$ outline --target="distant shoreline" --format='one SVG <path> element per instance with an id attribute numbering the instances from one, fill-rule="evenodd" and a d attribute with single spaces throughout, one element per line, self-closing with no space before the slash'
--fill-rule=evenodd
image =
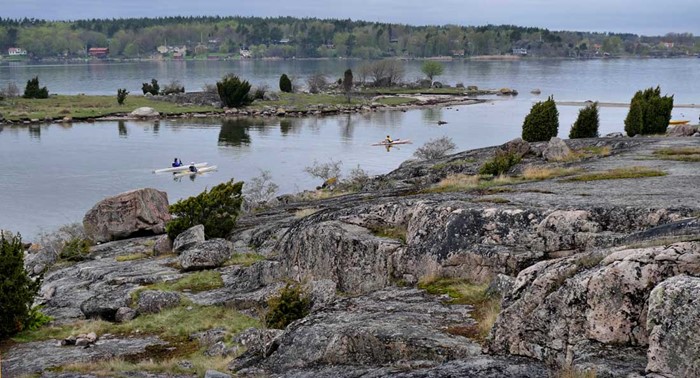
<path id="1" fill-rule="evenodd" d="M 585 106 L 589 104 L 593 103 L 593 101 L 556 101 L 556 105 L 567 106 Z M 623 108 L 627 108 L 631 105 L 628 103 L 606 102 L 598 102 L 598 107 Z M 691 109 L 700 108 L 700 104 L 674 104 L 673 108 L 689 108 Z"/>

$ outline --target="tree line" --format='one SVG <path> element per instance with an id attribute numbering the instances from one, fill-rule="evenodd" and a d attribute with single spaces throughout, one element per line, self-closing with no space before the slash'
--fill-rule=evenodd
<path id="1" fill-rule="evenodd" d="M 589 57 L 597 55 L 667 55 L 697 53 L 698 38 L 689 33 L 670 33 L 664 36 L 639 36 L 635 34 L 561 31 L 511 25 L 462 26 L 455 25 L 419 26 L 350 20 L 282 17 L 271 18 L 251 17 L 163 17 L 159 18 L 98 19 L 71 21 L 51 21 L 32 19 L 0 19 L 0 51 L 6 52 L 9 47 L 24 48 L 33 58 L 84 57 L 90 47 L 108 47 L 112 58 L 147 58 L 154 55 L 159 45 L 188 46 L 188 54 L 217 54 L 237 55 L 241 49 L 249 50 L 253 58 L 278 57 L 284 58 L 327 57 L 345 57 L 371 59 L 387 57 L 415 57 L 500 55 L 513 53 L 513 49 L 522 49 L 530 55 L 549 57 Z"/>

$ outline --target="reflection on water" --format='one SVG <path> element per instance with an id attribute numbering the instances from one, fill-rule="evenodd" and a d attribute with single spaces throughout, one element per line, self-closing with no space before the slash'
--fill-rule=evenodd
<path id="1" fill-rule="evenodd" d="M 421 110 L 422 115 L 422 119 L 427 123 L 433 123 L 437 124 L 438 122 L 442 120 L 443 112 L 443 108 L 427 108 Z"/>
<path id="2" fill-rule="evenodd" d="M 128 134 L 128 130 L 126 126 L 125 121 L 120 121 L 122 120 L 118 121 L 118 130 L 119 136 L 123 138 L 127 138 Z"/>
<path id="3" fill-rule="evenodd" d="M 42 138 L 41 137 L 41 126 L 39 125 L 30 125 L 28 128 L 29 133 L 31 138 L 38 139 Z"/>

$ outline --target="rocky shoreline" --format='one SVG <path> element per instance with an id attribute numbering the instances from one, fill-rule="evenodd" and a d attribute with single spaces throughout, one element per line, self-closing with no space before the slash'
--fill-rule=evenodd
<path id="1" fill-rule="evenodd" d="M 660 377 L 697 376 L 700 333 L 695 325 L 700 309 L 700 201 L 698 161 L 659 157 L 659 151 L 700 151 L 700 137 L 608 137 L 531 144 L 517 140 L 504 145 L 463 152 L 432 161 L 408 161 L 389 174 L 372 179 L 360 191 L 312 201 L 290 195 L 240 219 L 229 238 L 205 240 L 203 232 L 193 229 L 180 235 L 173 244 L 159 232 L 168 215 L 157 192 L 142 190 L 128 193 L 129 211 L 121 209 L 112 226 L 97 222 L 107 242 L 93 247 L 81 262 L 65 264 L 38 248 L 27 254 L 26 268 L 36 274 L 46 270 L 39 302 L 58 327 L 104 321 L 101 326 L 116 330 L 179 304 L 189 311 L 204 309 L 236 311 L 255 320 L 290 279 L 301 283 L 313 302 L 311 313 L 281 330 L 258 327 L 242 330 L 203 329 L 188 340 L 225 365 L 199 376 L 348 377 L 431 377 L 454 376 L 497 377 L 587 376 L 608 377 Z M 177 367 L 167 372 L 143 368 L 112 375 L 135 377 L 175 377 L 196 375 L 180 344 L 156 332 L 138 331 L 96 334 L 98 340 L 84 348 L 60 346 L 61 338 L 11 344 L 3 354 L 2 374 L 9 377 L 31 374 L 44 377 L 95 377 L 100 362 L 121 358 L 134 362 L 155 358 L 156 364 L 168 361 Z M 433 294 L 429 285 L 443 281 L 458 285 L 484 285 L 500 304 L 487 338 L 474 337 L 473 329 L 486 321 L 478 302 L 463 304 L 450 295 Z M 499 151 L 517 154 L 523 159 L 504 178 L 450 186 L 443 185 L 472 175 Z M 221 285 L 203 290 L 162 290 L 153 285 L 177 282 L 205 271 L 221 276 Z M 617 173 L 624 171 L 657 173 L 653 175 L 584 179 L 585 173 Z M 234 256 L 255 255 L 257 260 L 244 264 Z M 571 151 L 555 155 L 555 146 Z M 139 210 L 139 203 L 159 203 Z M 120 195 L 108 203 L 125 203 Z M 163 347 L 169 359 L 159 359 Z M 104 203 L 91 211 L 110 208 Z"/>

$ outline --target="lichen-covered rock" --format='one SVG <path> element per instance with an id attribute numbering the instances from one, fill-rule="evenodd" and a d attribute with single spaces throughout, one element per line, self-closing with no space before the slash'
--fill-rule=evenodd
<path id="1" fill-rule="evenodd" d="M 224 239 L 212 239 L 194 245 L 183 252 L 178 258 L 178 260 L 183 270 L 187 271 L 192 270 L 197 270 L 215 268 L 222 266 L 231 256 L 232 250 L 232 243 Z"/>
<path id="2" fill-rule="evenodd" d="M 170 253 L 173 251 L 173 243 L 171 239 L 166 235 L 161 235 L 155 242 L 153 246 L 153 255 L 158 256 Z"/>
<path id="3" fill-rule="evenodd" d="M 647 330 L 649 334 L 648 363 L 646 369 L 648 373 L 658 374 L 665 377 L 700 377 L 700 329 L 697 324 L 700 317 L 700 278 L 682 275 L 671 278 L 657 285 L 651 293 L 649 299 L 649 307 L 647 319 Z"/>
<path id="4" fill-rule="evenodd" d="M 204 226 L 200 224 L 192 227 L 183 232 L 176 237 L 173 243 L 173 251 L 180 254 L 185 250 L 197 244 L 205 241 L 205 237 Z"/>
<path id="5" fill-rule="evenodd" d="M 683 242 L 664 247 L 653 247 L 607 251 L 597 251 L 554 260 L 544 261 L 523 270 L 518 276 L 514 287 L 506 301 L 509 305 L 503 309 L 492 331 L 493 339 L 489 347 L 491 351 L 531 357 L 562 367 L 566 361 L 577 354 L 576 345 L 583 341 L 591 341 L 606 345 L 622 345 L 643 347 L 648 344 L 647 317 L 647 303 L 651 290 L 659 283 L 670 277 L 681 274 L 700 274 L 700 242 Z"/>
<path id="6" fill-rule="evenodd" d="M 481 347 L 467 338 L 450 334 L 446 330 L 451 326 L 475 323 L 469 316 L 470 308 L 466 306 L 445 306 L 436 298 L 414 289 L 387 289 L 356 298 L 343 298 L 303 319 L 290 324 L 282 335 L 274 339 L 263 354 L 260 350 L 246 352 L 232 363 L 231 368 L 237 370 L 255 365 L 277 375 L 293 368 L 306 368 L 333 365 L 352 365 L 379 366 L 407 360 L 414 360 L 443 362 L 481 354 Z"/>
<path id="7" fill-rule="evenodd" d="M 136 310 L 133 309 L 129 307 L 121 307 L 116 311 L 115 318 L 115 322 L 118 323 L 124 323 L 133 320 L 136 316 Z"/>
<path id="8" fill-rule="evenodd" d="M 155 290 L 146 290 L 139 293 L 137 305 L 137 311 L 141 314 L 151 314 L 158 313 L 165 309 L 176 307 L 180 302 L 180 296 L 178 293 L 170 292 L 166 292 Z"/>
<path id="9" fill-rule="evenodd" d="M 685 124 L 686 125 L 678 125 L 671 127 L 667 128 L 667 133 L 669 136 L 680 137 L 684 137 L 691 136 L 697 132 L 698 130 L 697 126 Z"/>
<path id="10" fill-rule="evenodd" d="M 146 188 L 131 191 L 107 198 L 99 202 L 84 215 L 83 224 L 87 234 L 94 242 L 104 242 L 137 236 L 154 235 L 165 233 L 165 225 L 170 219 L 168 200 L 166 193 L 155 189 Z"/>
<path id="11" fill-rule="evenodd" d="M 159 117 L 161 115 L 156 110 L 150 107 L 141 107 L 134 110 L 129 114 L 134 117 L 145 118 Z"/>
<path id="12" fill-rule="evenodd" d="M 568 156 L 571 152 L 570 148 L 567 145 L 563 140 L 557 137 L 552 137 L 543 152 L 543 157 L 548 161 L 556 161 L 561 160 Z"/>
<path id="13" fill-rule="evenodd" d="M 512 154 L 520 158 L 524 157 L 524 156 L 530 152 L 531 148 L 529 143 L 521 138 L 516 138 L 506 143 L 499 147 L 499 150 L 507 154 Z"/>
<path id="14" fill-rule="evenodd" d="M 127 307 L 129 300 L 128 291 L 120 287 L 119 289 L 95 295 L 82 302 L 80 305 L 80 309 L 86 318 L 90 319 L 91 318 L 101 319 L 109 321 L 115 321 L 117 311 L 123 307 Z"/>

